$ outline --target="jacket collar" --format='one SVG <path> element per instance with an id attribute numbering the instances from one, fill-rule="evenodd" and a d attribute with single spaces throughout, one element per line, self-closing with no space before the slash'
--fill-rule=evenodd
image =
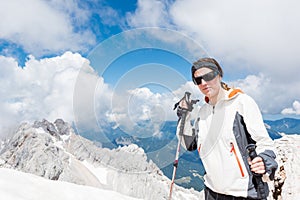
<path id="1" fill-rule="evenodd" d="M 221 100 L 229 100 L 234 98 L 240 94 L 244 92 L 241 89 L 237 88 L 226 90 L 222 88 L 221 87 L 220 93 L 219 93 L 217 102 L 219 102 Z M 205 97 L 205 102 L 208 103 L 209 103 L 209 99 L 206 95 Z"/>

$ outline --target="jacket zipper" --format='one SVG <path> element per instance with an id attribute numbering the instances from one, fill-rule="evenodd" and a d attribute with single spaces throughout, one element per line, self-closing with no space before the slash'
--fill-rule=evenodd
<path id="1" fill-rule="evenodd" d="M 200 156 L 201 145 L 201 143 L 198 148 L 198 152 Z"/>
<path id="2" fill-rule="evenodd" d="M 232 148 L 231 147 L 230 153 L 233 153 L 235 156 L 238 166 L 240 170 L 240 172 L 243 178 L 245 176 L 241 163 L 237 155 L 237 152 L 236 152 L 234 144 L 232 142 L 230 143 Z"/>

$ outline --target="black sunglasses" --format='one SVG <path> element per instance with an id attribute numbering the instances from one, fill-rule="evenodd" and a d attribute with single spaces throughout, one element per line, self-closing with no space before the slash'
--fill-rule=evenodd
<path id="1" fill-rule="evenodd" d="M 198 85 L 200 85 L 202 83 L 202 79 L 206 81 L 210 81 L 214 79 L 219 73 L 216 71 L 212 71 L 208 73 L 203 75 L 203 76 L 194 77 L 194 83 Z"/>

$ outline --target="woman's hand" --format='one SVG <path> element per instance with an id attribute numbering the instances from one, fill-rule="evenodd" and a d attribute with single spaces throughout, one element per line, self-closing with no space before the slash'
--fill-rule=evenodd
<path id="1" fill-rule="evenodd" d="M 188 105 L 185 99 L 184 99 L 182 100 L 181 100 L 179 104 L 180 108 L 188 110 L 186 109 L 188 109 Z"/>
<path id="2" fill-rule="evenodd" d="M 249 161 L 250 168 L 252 172 L 259 174 L 264 174 L 266 172 L 265 169 L 265 165 L 262 158 L 258 156 L 256 157 L 251 161 Z"/>

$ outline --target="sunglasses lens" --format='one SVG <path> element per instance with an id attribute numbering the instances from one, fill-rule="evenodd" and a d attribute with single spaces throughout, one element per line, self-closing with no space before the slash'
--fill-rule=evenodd
<path id="1" fill-rule="evenodd" d="M 204 75 L 203 74 L 203 79 L 206 81 L 210 81 L 214 79 L 217 75 L 217 72 L 215 71 L 213 71 L 208 73 Z"/>
<path id="2" fill-rule="evenodd" d="M 214 79 L 218 74 L 219 73 L 215 71 L 211 71 L 213 72 L 210 72 L 202 76 L 195 77 L 194 79 L 198 86 L 199 85 L 202 83 L 202 79 L 206 81 L 210 81 Z"/>
<path id="3" fill-rule="evenodd" d="M 199 85 L 200 85 L 202 81 L 203 77 L 201 76 L 197 77 L 194 78 L 196 79 L 194 79 L 198 86 Z"/>

